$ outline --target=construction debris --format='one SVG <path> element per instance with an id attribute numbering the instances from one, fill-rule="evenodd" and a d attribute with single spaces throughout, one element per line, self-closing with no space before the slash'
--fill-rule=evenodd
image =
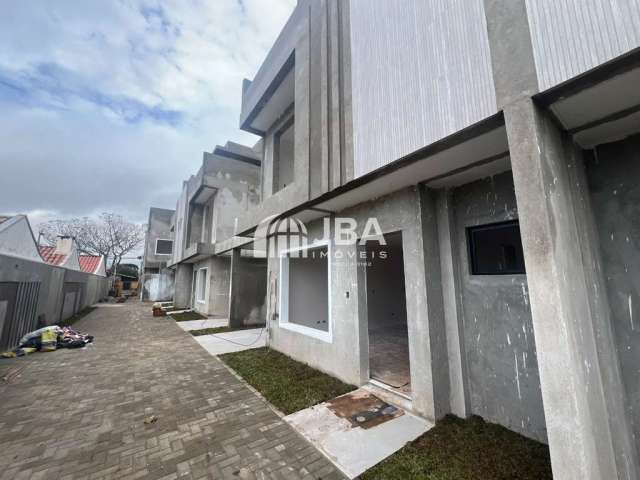
<path id="1" fill-rule="evenodd" d="M 17 347 L 12 350 L 0 354 L 1 357 L 8 358 L 12 358 L 29 354 L 38 351 L 48 352 L 54 351 L 58 348 L 81 348 L 92 342 L 94 337 L 90 335 L 78 332 L 67 326 L 61 327 L 55 325 L 42 328 L 28 333 L 21 338 Z"/>

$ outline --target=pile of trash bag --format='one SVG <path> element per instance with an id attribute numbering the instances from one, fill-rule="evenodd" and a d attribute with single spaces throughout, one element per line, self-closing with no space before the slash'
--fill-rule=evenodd
<path id="1" fill-rule="evenodd" d="M 10 351 L 1 354 L 2 357 L 9 358 L 25 355 L 37 351 L 41 351 L 45 352 L 54 351 L 58 348 L 80 348 L 92 342 L 94 337 L 90 335 L 78 332 L 68 326 L 62 327 L 55 325 L 42 328 L 28 333 L 21 338 L 17 347 Z"/>

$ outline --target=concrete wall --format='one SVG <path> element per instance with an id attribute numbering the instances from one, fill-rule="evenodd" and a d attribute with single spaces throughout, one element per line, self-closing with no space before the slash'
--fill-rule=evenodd
<path id="1" fill-rule="evenodd" d="M 162 268 L 159 273 L 151 274 L 150 273 L 142 274 L 142 300 L 157 301 L 169 301 L 173 299 L 174 291 L 174 271 L 167 268 Z"/>
<path id="2" fill-rule="evenodd" d="M 175 276 L 174 305 L 179 308 L 187 308 L 192 307 L 192 292 L 193 270 L 193 264 L 178 264 L 175 269 Z"/>
<path id="3" fill-rule="evenodd" d="M 437 271 L 426 278 L 425 269 L 431 269 L 438 257 L 436 240 L 436 252 L 431 244 L 423 243 L 423 226 L 428 225 L 427 232 L 432 240 L 431 225 L 435 226 L 435 221 L 425 211 L 426 206 L 419 188 L 410 188 L 341 212 L 339 216 L 352 217 L 358 221 L 358 235 L 362 235 L 368 217 L 376 217 L 384 233 L 401 231 L 406 279 L 407 321 L 409 333 L 413 408 L 428 418 L 438 418 L 448 412 L 448 379 L 444 325 L 438 326 L 438 322 L 442 322 L 442 299 L 439 291 L 439 275 Z M 270 334 L 270 346 L 347 382 L 358 385 L 369 381 L 368 330 L 365 271 L 358 259 L 358 245 L 333 245 L 330 257 L 331 280 L 330 303 L 330 340 L 328 341 L 285 328 L 279 321 L 278 289 L 279 281 L 279 258 L 269 258 L 268 315 Z M 322 238 L 322 220 L 308 225 L 309 239 Z M 438 391 L 434 391 L 434 383 L 439 385 Z"/>
<path id="4" fill-rule="evenodd" d="M 637 373 L 640 362 L 640 343 L 638 335 L 640 327 L 640 185 L 637 180 L 640 176 L 640 135 L 627 140 L 597 147 L 597 156 L 591 156 L 586 163 L 589 191 L 598 234 L 606 290 L 612 323 L 625 391 L 626 407 L 635 434 L 636 448 L 640 449 L 640 384 Z"/>
<path id="5" fill-rule="evenodd" d="M 212 231 L 208 241 L 214 243 L 232 238 L 236 233 L 238 218 L 244 215 L 247 210 L 253 208 L 259 203 L 260 195 L 260 167 L 252 164 L 211 154 L 205 153 L 203 181 L 208 185 L 213 185 L 216 189 L 215 198 L 209 203 L 211 211 L 211 225 Z"/>
<path id="6" fill-rule="evenodd" d="M 351 143 L 351 82 L 349 20 L 350 2 L 338 0 L 301 0 L 280 35 L 252 83 L 243 96 L 243 120 L 258 103 L 256 99 L 264 94 L 267 86 L 274 82 L 285 60 L 295 54 L 294 77 L 294 98 L 293 113 L 295 118 L 294 147 L 294 181 L 274 194 L 273 182 L 273 131 L 264 132 L 264 153 L 262 169 L 263 187 L 262 203 L 239 219 L 240 230 L 253 227 L 269 216 L 281 213 L 291 207 L 322 194 L 353 179 L 353 151 Z"/>
<path id="7" fill-rule="evenodd" d="M 231 265 L 229 256 L 215 256 L 193 264 L 193 271 L 197 271 L 203 268 L 207 268 L 207 290 L 205 303 L 194 302 L 193 307 L 196 311 L 206 315 L 225 317 L 228 315 L 229 301 L 230 277 L 230 267 Z"/>
<path id="8" fill-rule="evenodd" d="M 166 255 L 156 255 L 156 242 L 158 239 L 173 240 L 174 234 L 170 231 L 171 227 L 171 219 L 175 211 L 171 210 L 152 207 L 150 209 L 145 239 L 144 260 L 144 268 L 157 268 L 165 265 L 172 259 L 172 254 Z"/>
<path id="9" fill-rule="evenodd" d="M 526 4 L 539 85 L 541 90 L 545 90 L 631 50 L 640 46 L 640 3 L 636 0 L 570 0 L 561 2 L 554 0 L 526 0 Z"/>
<path id="10" fill-rule="evenodd" d="M 174 246 L 173 253 L 170 264 L 175 264 L 181 261 L 183 257 L 184 251 L 188 246 L 187 239 L 188 211 L 188 182 L 184 181 L 182 185 L 182 190 L 176 204 L 176 208 L 174 216 Z"/>
<path id="11" fill-rule="evenodd" d="M 38 325 L 52 325 L 64 320 L 77 311 L 93 304 L 107 297 L 108 282 L 107 278 L 55 266 L 46 263 L 5 255 L 0 255 L 0 283 L 17 283 L 34 282 L 39 284 L 37 299 L 37 304 L 34 309 L 34 321 L 24 323 L 25 329 L 20 336 Z M 72 290 L 76 292 L 72 308 L 64 309 L 64 302 L 65 294 Z M 4 320 L 5 328 L 7 328 L 8 320 Z"/>
<path id="12" fill-rule="evenodd" d="M 412 0 L 351 0 L 351 53 L 354 163 L 356 177 L 371 171 L 497 112 L 484 9 L 482 0 L 469 0 L 456 2 Z"/>
<path id="13" fill-rule="evenodd" d="M 463 327 L 464 350 L 466 354 L 467 376 L 466 381 L 470 399 L 470 412 L 541 441 L 546 441 L 546 430 L 537 363 L 535 341 L 528 295 L 527 275 L 471 275 L 469 253 L 466 228 L 518 218 L 513 182 L 510 171 L 499 175 L 474 182 L 454 189 L 452 193 L 452 205 L 455 220 L 454 231 L 455 244 L 453 251 L 458 267 Z"/>

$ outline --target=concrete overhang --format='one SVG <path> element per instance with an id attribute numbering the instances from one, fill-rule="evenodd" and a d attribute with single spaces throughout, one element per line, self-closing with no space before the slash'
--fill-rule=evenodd
<path id="1" fill-rule="evenodd" d="M 213 149 L 213 154 L 218 156 L 227 158 L 235 160 L 260 167 L 261 161 L 255 153 L 253 155 L 243 154 L 226 147 L 218 145 Z"/>
<path id="2" fill-rule="evenodd" d="M 240 119 L 240 129 L 262 136 L 275 118 L 278 118 L 291 103 L 288 92 L 292 91 L 294 82 L 295 49 L 299 39 L 308 29 L 308 1 L 299 1 L 297 5 L 252 81 L 248 82 L 243 91 Z"/>
<path id="3" fill-rule="evenodd" d="M 239 248 L 248 248 L 252 246 L 254 239 L 253 237 L 247 237 L 235 236 L 231 238 L 217 243 L 216 242 L 214 251 L 216 255 L 222 254 L 231 250 Z"/>
<path id="4" fill-rule="evenodd" d="M 435 188 L 455 186 L 475 179 L 500 173 L 510 169 L 507 138 L 503 114 L 501 112 L 418 150 L 400 159 L 353 180 L 327 193 L 289 209 L 272 220 L 294 216 L 302 222 L 308 222 L 345 209 L 389 194 L 407 187 L 422 183 Z M 257 226 L 239 232 L 239 236 L 251 236 Z"/>
<path id="5" fill-rule="evenodd" d="M 193 205 L 202 205 L 206 203 L 215 193 L 217 189 L 204 183 L 202 183 L 197 187 L 196 191 L 192 194 L 190 198 L 189 203 Z"/>
<path id="6" fill-rule="evenodd" d="M 196 263 L 209 257 L 215 254 L 215 245 L 211 243 L 196 242 L 198 243 L 191 244 L 188 248 L 185 249 L 183 257 L 179 263 Z"/>
<path id="7" fill-rule="evenodd" d="M 583 149 L 591 148 L 599 144 L 620 140 L 640 131 L 640 48 L 637 48 L 573 79 L 534 96 L 534 100 L 540 105 L 549 109 L 560 124 Z"/>

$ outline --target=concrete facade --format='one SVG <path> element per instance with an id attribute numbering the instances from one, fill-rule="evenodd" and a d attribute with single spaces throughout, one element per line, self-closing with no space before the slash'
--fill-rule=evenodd
<path id="1" fill-rule="evenodd" d="M 144 251 L 141 272 L 141 283 L 140 294 L 142 300 L 157 301 L 167 301 L 172 299 L 174 288 L 174 272 L 167 267 L 171 261 L 173 254 L 174 233 L 172 229 L 172 219 L 175 215 L 175 210 L 164 209 L 153 207 L 150 209 L 145 238 Z"/>
<path id="2" fill-rule="evenodd" d="M 468 245 L 466 229 L 473 226 L 490 224 L 518 218 L 518 213 L 513 182 L 510 171 L 455 188 L 451 192 L 454 224 L 452 235 L 455 239 L 453 247 L 459 282 L 457 293 L 461 299 L 462 333 L 467 371 L 466 380 L 470 398 L 469 402 L 470 412 L 542 441 L 546 441 L 546 430 L 540 386 L 527 280 L 527 274 L 501 275 L 473 275 L 469 264 Z"/>
<path id="3" fill-rule="evenodd" d="M 204 152 L 202 166 L 197 173 L 183 183 L 183 189 L 171 221 L 171 230 L 174 236 L 174 250 L 169 265 L 175 271 L 174 304 L 180 308 L 192 308 L 201 314 L 219 317 L 229 317 L 230 299 L 235 290 L 231 284 L 231 254 L 215 255 L 215 243 L 233 238 L 237 231 L 238 220 L 247 210 L 258 204 L 261 193 L 260 157 L 254 149 L 228 141 L 225 146 L 217 146 L 212 153 Z M 263 142 L 259 142 L 256 148 L 260 148 Z"/>
<path id="4" fill-rule="evenodd" d="M 255 146 L 255 194 L 231 209 L 234 227 L 209 235 L 208 211 L 199 176 L 186 181 L 173 221 L 176 234 L 176 295 L 187 306 L 195 290 L 191 283 L 202 266 L 229 276 L 228 289 L 215 298 L 234 326 L 257 316 L 266 320 L 269 346 L 350 383 L 372 387 L 404 407 L 434 422 L 449 412 L 464 417 L 473 413 L 549 445 L 555 479 L 638 479 L 638 399 L 636 313 L 640 292 L 637 279 L 638 141 L 640 129 L 640 40 L 633 22 L 640 14 L 634 2 L 517 0 L 476 0 L 460 5 L 427 5 L 420 1 L 300 0 L 253 80 L 244 82 L 240 127 L 261 137 Z M 399 387 L 372 379 L 370 324 L 406 324 L 408 382 Z M 402 267 L 390 264 L 384 275 L 404 283 L 404 305 L 398 300 L 399 282 L 387 289 L 366 262 L 369 220 L 375 219 L 382 233 L 401 235 Z M 297 259 L 302 244 L 310 251 L 326 251 L 326 264 Z M 478 228 L 495 231 L 478 241 L 473 235 Z M 342 221 L 355 234 L 344 243 Z M 294 159 L 282 160 L 281 139 Z M 214 267 L 212 259 L 226 256 L 224 267 Z M 487 271 L 477 268 L 478 261 L 491 266 Z"/>

